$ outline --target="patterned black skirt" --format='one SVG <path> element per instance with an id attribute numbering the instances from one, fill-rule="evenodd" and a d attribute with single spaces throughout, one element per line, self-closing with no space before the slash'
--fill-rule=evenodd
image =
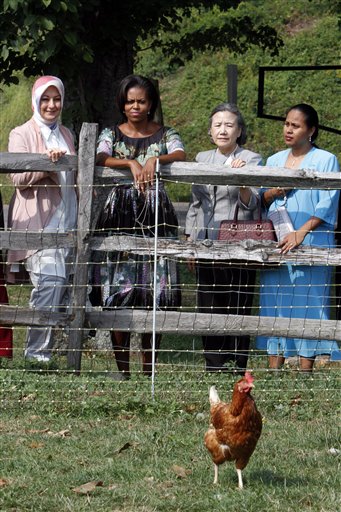
<path id="1" fill-rule="evenodd" d="M 92 282 L 93 290 L 90 295 L 90 299 L 93 305 L 101 305 L 106 308 L 121 308 L 130 307 L 148 309 L 153 307 L 154 287 L 154 255 L 141 255 L 128 252 L 113 252 L 97 253 L 92 272 Z M 118 185 L 112 189 L 100 214 L 96 227 L 96 234 L 101 236 L 106 235 L 126 235 L 152 238 L 155 233 L 156 193 L 154 187 L 149 187 L 145 193 L 141 193 L 133 185 Z M 174 309 L 180 305 L 181 299 L 178 266 L 177 261 L 164 257 L 158 257 L 156 268 L 156 304 L 158 309 Z M 159 188 L 158 227 L 158 238 L 178 238 L 178 220 L 173 206 L 162 184 Z"/>

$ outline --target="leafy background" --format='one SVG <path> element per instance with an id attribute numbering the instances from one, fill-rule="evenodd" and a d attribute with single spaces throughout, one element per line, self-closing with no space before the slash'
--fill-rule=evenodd
<path id="1" fill-rule="evenodd" d="M 178 128 L 185 142 L 189 159 L 193 159 L 198 151 L 211 148 L 207 135 L 207 122 L 210 111 L 218 103 L 227 99 L 227 65 L 232 63 L 238 65 L 238 104 L 247 121 L 248 131 L 247 147 L 261 153 L 264 158 L 283 147 L 281 127 L 281 122 L 257 118 L 258 66 L 316 65 L 339 64 L 340 34 L 336 4 L 328 0 L 288 0 L 283 8 L 283 1 L 263 1 L 243 2 L 238 9 L 239 14 L 245 12 L 253 19 L 274 25 L 285 42 L 277 57 L 272 56 L 269 51 L 254 47 L 238 55 L 224 49 L 217 51 L 192 52 L 192 59 L 182 64 L 180 59 L 176 60 L 173 55 L 165 56 L 160 47 L 150 46 L 153 42 L 147 38 L 138 43 L 142 49 L 138 54 L 134 71 L 159 80 L 165 123 Z M 341 107 L 339 99 L 341 78 L 341 70 L 336 71 L 308 72 L 296 71 L 266 74 L 265 89 L 265 112 L 282 116 L 289 106 L 299 102 L 310 102 L 319 112 L 321 124 L 341 129 Z M 24 121 L 31 115 L 30 104 L 30 87 L 33 80 L 20 77 L 19 85 L 4 86 L 0 94 L 1 121 L 0 150 L 6 151 L 9 130 Z M 185 21 L 175 35 L 161 30 L 158 35 L 160 42 L 170 42 L 188 32 L 200 31 L 207 27 L 219 26 L 220 17 L 235 16 L 235 11 L 225 14 L 216 8 L 207 11 L 193 9 L 191 19 Z M 320 146 L 340 156 L 340 136 L 321 131 L 318 142 Z M 67 110 L 63 120 L 68 121 Z"/>

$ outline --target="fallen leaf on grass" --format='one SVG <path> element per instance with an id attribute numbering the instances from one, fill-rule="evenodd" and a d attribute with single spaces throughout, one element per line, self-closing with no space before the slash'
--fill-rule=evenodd
<path id="1" fill-rule="evenodd" d="M 35 441 L 29 444 L 29 448 L 34 449 L 36 449 L 44 447 L 44 443 L 36 442 Z"/>
<path id="2" fill-rule="evenodd" d="M 128 421 L 136 417 L 135 416 L 135 415 L 131 413 L 123 413 L 125 414 L 121 414 L 118 416 L 118 420 L 124 420 Z"/>
<path id="3" fill-rule="evenodd" d="M 70 430 L 67 429 L 59 431 L 60 432 L 54 432 L 49 429 L 45 428 L 47 429 L 36 430 L 38 429 L 27 430 L 26 432 L 29 434 L 46 434 L 51 436 L 60 437 L 66 437 L 71 436 L 71 434 Z"/>
<path id="4" fill-rule="evenodd" d="M 290 404 L 291 406 L 295 406 L 300 404 L 302 400 L 301 395 L 298 395 L 295 397 L 294 398 Z"/>
<path id="5" fill-rule="evenodd" d="M 172 470 L 177 474 L 175 475 L 179 478 L 186 478 L 191 472 L 190 470 L 186 470 L 186 469 L 182 467 L 177 465 L 173 465 L 172 468 Z"/>
<path id="6" fill-rule="evenodd" d="M 168 480 L 168 481 L 161 482 L 159 485 L 160 488 L 162 489 L 166 489 L 170 488 L 174 486 L 174 483 L 173 482 Z"/>
<path id="7" fill-rule="evenodd" d="M 144 480 L 145 481 L 148 483 L 154 483 L 154 477 L 150 476 L 152 477 L 145 477 Z"/>
<path id="8" fill-rule="evenodd" d="M 70 430 L 66 429 L 58 432 L 54 432 L 50 431 L 47 432 L 48 434 L 49 435 L 57 437 L 67 437 L 71 436 L 71 434 Z"/>
<path id="9" fill-rule="evenodd" d="M 117 484 L 109 484 L 108 486 L 108 490 L 111 491 L 115 490 L 120 487 L 119 486 L 118 484 Z"/>
<path id="10" fill-rule="evenodd" d="M 333 455 L 339 455 L 341 454 L 341 450 L 333 447 L 329 449 L 328 452 Z"/>
<path id="11" fill-rule="evenodd" d="M 6 485 L 10 485 L 11 481 L 8 479 L 4 478 L 0 478 L 0 488 L 3 487 L 8 486 Z"/>
<path id="12" fill-rule="evenodd" d="M 94 491 L 96 488 L 97 487 L 103 487 L 103 482 L 101 481 L 91 481 L 78 487 L 72 489 L 72 491 L 78 494 L 87 494 Z"/>
<path id="13" fill-rule="evenodd" d="M 184 408 L 187 413 L 192 413 L 196 411 L 198 407 L 196 404 L 186 404 Z"/>
<path id="14" fill-rule="evenodd" d="M 105 393 L 106 392 L 102 391 L 97 390 L 99 391 L 94 391 L 90 393 L 89 392 L 89 396 L 94 396 L 92 397 L 101 396 L 105 395 Z"/>
<path id="15" fill-rule="evenodd" d="M 29 434 L 33 434 L 48 433 L 49 431 L 49 429 L 47 428 L 45 429 L 39 429 L 41 430 L 35 429 L 27 430 L 26 432 Z"/>
<path id="16" fill-rule="evenodd" d="M 21 400 L 21 401 L 25 402 L 35 400 L 36 398 L 36 394 L 31 394 L 27 395 L 24 395 Z"/>

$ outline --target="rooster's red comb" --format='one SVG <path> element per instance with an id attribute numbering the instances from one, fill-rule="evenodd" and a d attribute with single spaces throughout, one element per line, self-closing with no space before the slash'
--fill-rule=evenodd
<path id="1" fill-rule="evenodd" d="M 253 375 L 249 372 L 245 372 L 245 379 L 248 383 L 252 384 L 254 380 L 254 379 Z"/>

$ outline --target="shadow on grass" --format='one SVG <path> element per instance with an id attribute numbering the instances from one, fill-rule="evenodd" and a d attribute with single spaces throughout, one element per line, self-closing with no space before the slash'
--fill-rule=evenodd
<path id="1" fill-rule="evenodd" d="M 248 473 L 248 478 L 245 479 L 245 481 L 256 482 L 256 481 L 273 486 L 282 488 L 285 487 L 289 487 L 301 485 L 308 485 L 310 481 L 306 478 L 299 477 L 291 478 L 277 474 L 270 470 L 264 470 L 253 471 Z"/>

